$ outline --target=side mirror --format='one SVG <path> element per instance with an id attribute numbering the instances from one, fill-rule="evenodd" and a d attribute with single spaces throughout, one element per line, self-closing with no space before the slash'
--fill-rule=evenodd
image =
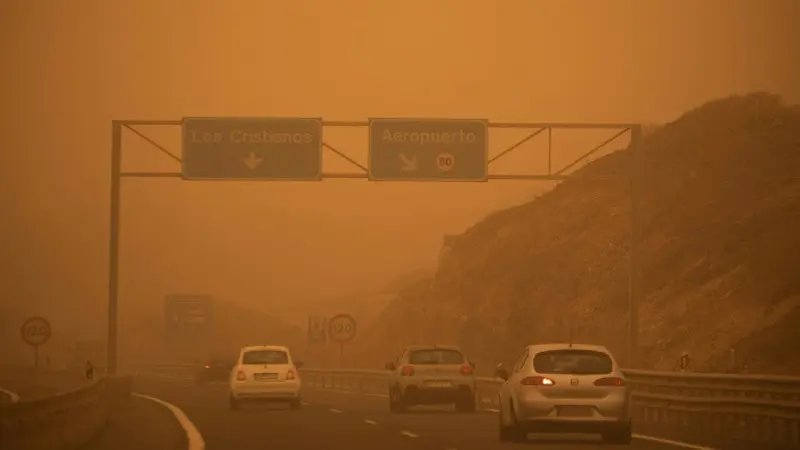
<path id="1" fill-rule="evenodd" d="M 507 369 L 501 365 L 499 365 L 495 370 L 495 377 L 500 378 L 506 381 L 508 380 L 509 376 Z"/>
<path id="2" fill-rule="evenodd" d="M 469 365 L 474 369 L 475 369 L 476 365 L 474 361 L 469 361 Z"/>
<path id="3" fill-rule="evenodd" d="M 394 362 L 387 362 L 385 365 L 385 369 L 390 371 L 394 371 L 396 368 L 396 366 Z"/>
<path id="4" fill-rule="evenodd" d="M 303 367 L 304 363 L 302 360 L 298 360 L 297 362 L 296 360 L 294 364 L 297 369 L 299 369 Z"/>

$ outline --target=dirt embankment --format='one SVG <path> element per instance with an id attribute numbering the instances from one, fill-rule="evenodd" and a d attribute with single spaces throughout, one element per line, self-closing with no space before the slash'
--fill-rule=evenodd
<path id="1" fill-rule="evenodd" d="M 750 371 L 800 373 L 800 212 L 800 111 L 767 94 L 758 93 L 710 102 L 647 134 L 638 145 L 597 160 L 576 172 L 574 177 L 534 201 L 486 217 L 454 240 L 449 257 L 434 278 L 409 286 L 359 339 L 353 354 L 360 364 L 374 366 L 392 358 L 403 345 L 415 342 L 455 342 L 465 347 L 484 368 L 497 362 L 513 360 L 525 343 L 572 340 L 606 344 L 626 361 L 631 189 L 627 174 L 635 160 L 638 173 L 641 287 L 640 322 L 641 357 L 646 367 L 671 370 L 681 351 L 689 351 L 697 371 L 722 370 L 729 348 L 736 349 L 737 361 Z"/>

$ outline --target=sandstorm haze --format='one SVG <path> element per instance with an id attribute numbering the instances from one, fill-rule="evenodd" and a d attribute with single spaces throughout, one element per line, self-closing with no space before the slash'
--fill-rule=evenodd
<path id="1" fill-rule="evenodd" d="M 2 89 L 3 307 L 50 316 L 57 328 L 80 324 L 101 333 L 106 324 L 110 123 L 112 119 L 178 119 L 184 116 L 303 116 L 339 120 L 362 120 L 368 117 L 476 117 L 499 121 L 664 122 L 709 99 L 758 90 L 780 93 L 790 103 L 800 100 L 796 42 L 797 4 L 792 1 L 537 1 L 533 0 L 343 1 L 243 1 L 31 2 L 7 0 L 0 5 L 4 67 Z M 233 183 L 125 180 L 122 188 L 120 319 L 142 305 L 159 310 L 164 293 L 210 293 L 219 299 L 268 310 L 310 312 L 303 304 L 380 287 L 401 273 L 434 266 L 443 234 L 460 232 L 491 211 L 527 200 L 553 185 L 541 182 L 493 182 L 485 184 L 379 183 L 338 180 L 303 183 Z M 177 171 L 178 165 L 127 132 L 123 149 L 125 170 Z M 362 163 L 366 163 L 366 130 L 326 130 L 326 141 Z M 535 144 L 492 166 L 494 173 L 546 170 Z M 177 129 L 141 129 L 177 153 L 180 149 Z M 593 145 L 554 147 L 560 166 Z M 520 133 L 492 133 L 493 154 L 520 138 Z M 326 151 L 325 171 L 354 171 L 352 167 Z"/>

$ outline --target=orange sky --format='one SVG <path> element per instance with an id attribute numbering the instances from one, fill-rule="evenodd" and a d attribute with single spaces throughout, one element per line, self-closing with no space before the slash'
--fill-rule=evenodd
<path id="1" fill-rule="evenodd" d="M 102 312 L 106 302 L 110 120 L 115 119 L 178 119 L 183 116 L 307 116 L 341 120 L 386 116 L 475 117 L 501 121 L 665 121 L 709 99 L 763 88 L 800 101 L 797 53 L 798 8 L 793 0 L 550 1 L 522 0 L 298 0 L 48 1 L 5 0 L 0 5 L 3 71 L 2 134 L 3 270 L 1 302 L 17 304 L 30 312 L 56 311 L 71 315 Z M 128 307 L 148 298 L 159 302 L 165 293 L 194 292 L 270 307 L 370 288 L 401 272 L 433 265 L 443 234 L 459 232 L 490 211 L 525 200 L 549 185 L 539 182 L 492 182 L 487 184 L 377 183 L 337 180 L 314 183 L 220 183 L 126 180 L 124 184 L 120 303 Z M 179 170 L 176 164 L 129 136 L 124 146 L 126 170 Z M 541 141 L 492 166 L 492 172 L 544 170 Z M 326 130 L 326 140 L 361 162 L 366 162 L 366 130 Z M 606 134 L 564 138 L 554 150 L 559 164 L 605 138 Z M 179 152 L 178 129 L 143 129 Z M 492 154 L 521 137 L 521 133 L 492 132 Z M 328 152 L 325 170 L 348 170 Z"/>

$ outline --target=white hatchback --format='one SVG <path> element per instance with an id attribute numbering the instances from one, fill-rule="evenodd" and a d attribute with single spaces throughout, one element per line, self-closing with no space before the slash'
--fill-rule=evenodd
<path id="1" fill-rule="evenodd" d="M 231 372 L 229 381 L 230 391 L 230 409 L 238 409 L 242 402 L 257 401 L 281 401 L 288 402 L 292 408 L 297 409 L 301 404 L 301 380 L 297 369 L 302 366 L 302 361 L 293 361 L 289 348 L 282 346 L 262 345 L 264 346 L 246 346 L 241 349 L 237 362 Z"/>

